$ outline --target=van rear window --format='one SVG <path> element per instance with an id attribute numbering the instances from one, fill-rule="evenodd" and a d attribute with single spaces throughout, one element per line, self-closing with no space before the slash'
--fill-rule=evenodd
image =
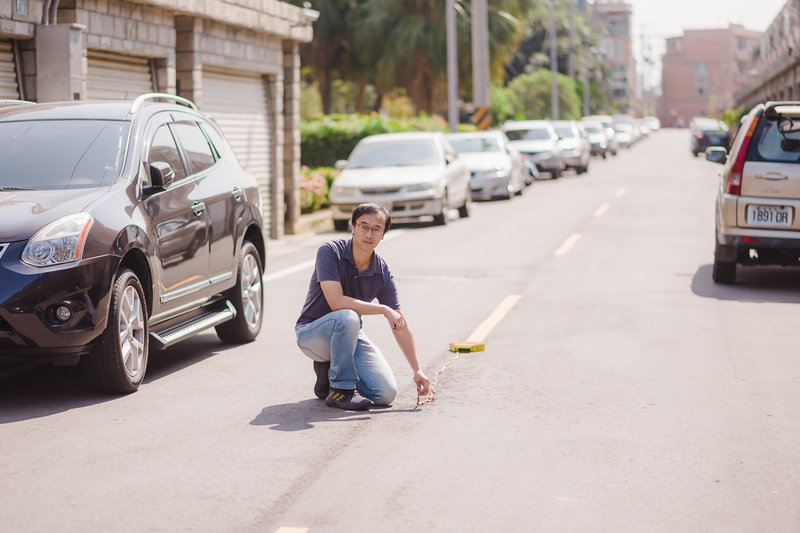
<path id="1" fill-rule="evenodd" d="M 800 162 L 800 130 L 790 131 L 779 131 L 778 121 L 762 117 L 756 130 L 754 141 L 751 145 L 748 156 L 749 160 L 772 162 Z"/>

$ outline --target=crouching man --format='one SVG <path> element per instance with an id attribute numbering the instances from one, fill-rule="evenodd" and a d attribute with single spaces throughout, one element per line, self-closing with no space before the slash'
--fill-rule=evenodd
<path id="1" fill-rule="evenodd" d="M 364 333 L 361 316 L 382 314 L 389 323 L 398 345 L 411 367 L 417 392 L 422 395 L 428 394 L 430 383 L 420 366 L 413 335 L 400 306 L 395 282 L 387 264 L 375 251 L 392 223 L 387 209 L 375 204 L 361 204 L 354 209 L 351 220 L 353 233 L 351 238 L 327 242 L 319 248 L 306 299 L 296 326 L 297 344 L 305 355 L 312 359 L 317 378 L 314 393 L 329 406 L 349 410 L 363 410 L 374 404 L 389 405 L 397 395 L 396 380 L 381 351 Z"/>

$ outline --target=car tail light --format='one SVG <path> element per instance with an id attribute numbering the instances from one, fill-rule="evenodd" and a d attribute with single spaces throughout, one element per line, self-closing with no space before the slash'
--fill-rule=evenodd
<path id="1" fill-rule="evenodd" d="M 755 129 L 760 117 L 756 116 L 751 121 L 745 133 L 745 136 L 737 154 L 734 162 L 727 177 L 726 184 L 726 193 L 734 195 L 740 195 L 741 189 L 742 174 L 747 152 L 753 136 Z"/>

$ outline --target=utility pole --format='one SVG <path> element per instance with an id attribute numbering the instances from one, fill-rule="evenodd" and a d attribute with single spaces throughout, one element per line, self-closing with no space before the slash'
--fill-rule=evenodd
<path id="1" fill-rule="evenodd" d="M 551 81 L 551 98 L 552 120 L 558 120 L 560 114 L 559 110 L 558 87 L 558 83 L 557 76 L 558 72 L 556 31 L 555 16 L 553 4 L 551 0 L 545 0 L 549 10 L 550 15 L 549 22 L 550 44 Z"/>
<path id="2" fill-rule="evenodd" d="M 448 121 L 451 132 L 456 132 L 459 123 L 457 97 L 458 93 L 457 59 L 456 40 L 456 28 L 455 19 L 454 0 L 446 0 L 446 29 L 447 63 L 448 97 Z"/>
<path id="3" fill-rule="evenodd" d="M 473 102 L 476 109 L 473 121 L 479 129 L 487 129 L 489 124 L 489 105 L 490 101 L 489 88 L 489 53 L 487 0 L 472 0 L 472 57 L 473 79 Z"/>

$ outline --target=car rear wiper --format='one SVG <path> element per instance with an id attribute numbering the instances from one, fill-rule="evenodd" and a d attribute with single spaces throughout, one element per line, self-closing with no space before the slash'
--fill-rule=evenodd
<path id="1" fill-rule="evenodd" d="M 10 186 L 8 187 L 0 187 L 0 191 L 12 191 L 31 190 L 35 190 L 30 188 L 14 187 Z"/>

